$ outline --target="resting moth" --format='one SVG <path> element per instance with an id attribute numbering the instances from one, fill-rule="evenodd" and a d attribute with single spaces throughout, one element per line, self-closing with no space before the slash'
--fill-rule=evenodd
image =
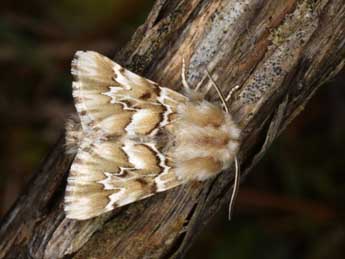
<path id="1" fill-rule="evenodd" d="M 167 88 L 131 72 L 104 56 L 92 51 L 77 51 L 73 60 L 71 72 L 74 77 L 73 88 L 73 95 L 78 118 L 69 120 L 66 126 L 66 142 L 67 152 L 77 154 L 71 166 L 64 201 L 64 208 L 67 218 L 85 220 L 134 202 L 194 180 L 204 181 L 230 167 L 233 162 L 237 165 L 236 155 L 239 147 L 240 130 L 231 117 L 228 111 L 224 110 L 220 104 L 207 101 L 202 94 L 190 89 L 183 78 L 186 94 L 182 94 Z M 221 95 L 223 101 L 227 99 Z"/>

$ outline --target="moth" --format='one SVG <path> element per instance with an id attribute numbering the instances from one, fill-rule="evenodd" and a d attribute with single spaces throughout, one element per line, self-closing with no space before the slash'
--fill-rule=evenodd
<path id="1" fill-rule="evenodd" d="M 66 143 L 67 153 L 77 153 L 69 171 L 64 201 L 64 209 L 67 218 L 85 220 L 134 202 L 192 181 L 204 181 L 229 168 L 235 162 L 237 176 L 238 166 L 236 156 L 240 143 L 240 129 L 233 120 L 226 104 L 226 99 L 216 86 L 224 107 L 220 103 L 207 101 L 203 92 L 192 90 L 186 82 L 183 69 L 183 75 L 184 94 L 160 85 L 125 69 L 105 56 L 92 51 L 77 51 L 72 62 L 71 72 L 74 77 L 73 86 L 73 95 L 78 118 L 69 120 L 66 125 Z M 236 181 L 231 202 L 236 192 Z"/>

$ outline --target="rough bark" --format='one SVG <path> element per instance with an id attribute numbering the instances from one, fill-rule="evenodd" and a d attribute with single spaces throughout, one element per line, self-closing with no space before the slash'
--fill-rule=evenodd
<path id="1" fill-rule="evenodd" d="M 186 59 L 189 83 L 194 86 L 203 79 L 206 67 L 226 94 L 234 85 L 241 85 L 231 101 L 232 113 L 243 130 L 242 143 L 239 157 L 243 174 L 248 172 L 261 157 L 276 137 L 303 108 L 321 84 L 336 74 L 345 64 L 345 4 L 343 0 L 287 1 L 265 0 L 157 0 L 146 22 L 137 31 L 131 40 L 115 59 L 119 63 L 163 85 L 177 89 L 181 87 L 180 76 L 182 57 Z M 193 183 L 116 210 L 103 216 L 87 221 L 74 221 L 65 218 L 62 203 L 67 174 L 73 157 L 64 155 L 63 140 L 63 136 L 56 145 L 19 199 L 4 219 L 0 231 L 0 258 L 114 258 L 182 258 L 197 234 L 216 212 L 223 202 L 228 201 L 234 172 L 224 172 L 214 179 L 204 183 Z"/>

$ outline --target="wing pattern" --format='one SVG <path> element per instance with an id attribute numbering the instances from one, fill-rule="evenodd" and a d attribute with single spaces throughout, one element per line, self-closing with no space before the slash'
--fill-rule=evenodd
<path id="1" fill-rule="evenodd" d="M 174 131 L 173 123 L 178 105 L 187 101 L 186 97 L 170 89 L 162 87 L 125 69 L 111 60 L 95 52 L 89 51 L 78 51 L 72 63 L 72 74 L 75 78 L 73 84 L 73 95 L 77 111 L 81 122 L 82 138 L 79 142 L 79 148 L 71 167 L 66 190 L 64 206 L 67 217 L 81 220 L 91 218 L 113 209 L 133 202 L 184 183 L 177 178 L 172 167 L 167 146 L 168 138 L 167 134 Z"/>

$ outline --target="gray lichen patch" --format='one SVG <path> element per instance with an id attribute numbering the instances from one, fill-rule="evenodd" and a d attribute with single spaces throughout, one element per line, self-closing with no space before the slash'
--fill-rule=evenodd
<path id="1" fill-rule="evenodd" d="M 290 36 L 301 28 L 305 27 L 306 24 L 313 22 L 315 16 L 313 4 L 308 1 L 300 1 L 297 5 L 294 12 L 286 16 L 282 24 L 278 27 L 272 30 L 271 34 L 269 38 L 274 45 L 279 46 L 290 37 Z"/>
<path id="2" fill-rule="evenodd" d="M 254 2 L 250 0 L 245 0 L 243 1 L 227 1 L 221 2 L 221 4 L 210 20 L 204 33 L 207 34 L 198 45 L 189 63 L 190 64 L 188 69 L 189 73 L 187 78 L 189 82 L 193 84 L 201 79 L 205 73 L 206 66 L 209 68 L 213 67 L 212 62 L 215 63 L 217 59 L 221 57 L 229 48 L 229 42 L 232 42 L 232 47 L 236 42 L 236 40 L 240 32 L 239 26 L 243 24 L 242 20 L 246 18 L 251 12 L 250 4 Z M 222 50 L 222 46 L 225 40 L 226 41 L 227 50 Z"/>
<path id="3" fill-rule="evenodd" d="M 287 16 L 282 24 L 271 33 L 272 45 L 268 47 L 264 58 L 253 73 L 245 83 L 239 98 L 239 105 L 249 113 L 256 113 L 264 103 L 274 95 L 279 87 L 283 87 L 283 81 L 296 65 L 303 54 L 304 48 L 310 39 L 318 24 L 318 18 L 314 13 L 308 2 L 300 2 L 296 7 L 295 11 Z"/>

